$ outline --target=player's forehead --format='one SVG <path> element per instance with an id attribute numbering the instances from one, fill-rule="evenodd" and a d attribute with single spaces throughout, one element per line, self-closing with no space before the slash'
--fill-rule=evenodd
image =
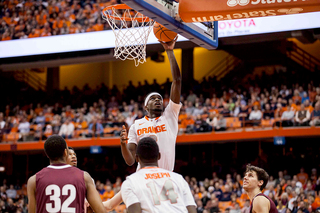
<path id="1" fill-rule="evenodd" d="M 250 171 L 246 171 L 245 176 L 255 176 L 256 178 L 257 174 L 254 170 L 248 170 Z"/>
<path id="2" fill-rule="evenodd" d="M 161 96 L 157 94 L 153 94 L 155 95 L 150 96 L 150 100 L 152 98 L 153 99 L 157 98 L 161 99 Z"/>
<path id="3" fill-rule="evenodd" d="M 69 149 L 69 154 L 73 154 L 76 155 L 75 151 L 71 149 Z"/>

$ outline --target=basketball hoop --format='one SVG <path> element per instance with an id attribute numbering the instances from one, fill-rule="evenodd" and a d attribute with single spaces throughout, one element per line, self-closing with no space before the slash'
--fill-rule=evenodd
<path id="1" fill-rule="evenodd" d="M 115 43 L 114 56 L 118 59 L 125 60 L 127 59 L 135 61 L 135 66 L 146 62 L 146 44 L 150 33 L 153 28 L 154 20 L 150 19 L 142 14 L 133 10 L 133 9 L 128 6 L 124 4 L 119 4 L 117 5 L 113 5 L 106 7 L 103 11 L 102 17 L 108 22 L 112 29 L 114 33 L 115 37 Z"/>

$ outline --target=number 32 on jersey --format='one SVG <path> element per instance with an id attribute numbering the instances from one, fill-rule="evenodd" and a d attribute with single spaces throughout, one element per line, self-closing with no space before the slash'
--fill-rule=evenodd
<path id="1" fill-rule="evenodd" d="M 170 200 L 171 204 L 173 204 L 177 203 L 178 196 L 175 192 L 173 186 L 172 180 L 168 179 L 170 180 L 166 180 L 159 195 L 157 193 L 156 188 L 154 182 L 150 182 L 146 184 L 147 186 L 150 190 L 154 201 L 154 205 L 160 205 L 162 200 L 163 201 Z"/>
<path id="2" fill-rule="evenodd" d="M 52 213 L 61 211 L 62 212 L 74 213 L 76 212 L 74 207 L 69 207 L 70 204 L 75 200 L 76 196 L 76 189 L 74 185 L 68 184 L 64 185 L 62 188 L 62 194 L 59 186 L 54 184 L 52 184 L 47 186 L 45 192 L 47 196 L 50 196 L 50 201 L 53 201 L 53 203 L 46 203 L 46 211 Z M 69 195 L 65 201 L 61 204 L 61 195 Z"/>

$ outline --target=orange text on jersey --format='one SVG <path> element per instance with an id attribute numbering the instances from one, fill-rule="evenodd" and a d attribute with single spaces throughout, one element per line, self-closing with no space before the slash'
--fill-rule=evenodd
<path id="1" fill-rule="evenodd" d="M 152 133 L 156 133 L 163 132 L 167 131 L 164 123 L 163 125 L 154 127 L 153 126 L 151 127 L 138 129 L 137 132 L 138 136 L 143 135 L 141 134 Z"/>
<path id="2" fill-rule="evenodd" d="M 159 172 L 161 173 L 148 173 L 144 175 L 146 175 L 145 177 L 146 181 L 148 179 L 159 179 L 165 177 L 170 177 L 170 174 L 169 173 L 165 173 Z"/>

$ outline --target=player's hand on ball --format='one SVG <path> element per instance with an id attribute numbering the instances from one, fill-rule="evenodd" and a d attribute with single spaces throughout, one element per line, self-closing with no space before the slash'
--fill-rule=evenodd
<path id="1" fill-rule="evenodd" d="M 120 135 L 120 140 L 122 144 L 126 144 L 127 139 L 128 140 L 126 128 L 123 124 L 122 129 Z"/>
<path id="2" fill-rule="evenodd" d="M 176 42 L 178 38 L 178 35 L 175 39 L 169 42 L 163 42 L 159 40 L 159 41 L 163 46 L 165 50 L 173 50 Z"/>

